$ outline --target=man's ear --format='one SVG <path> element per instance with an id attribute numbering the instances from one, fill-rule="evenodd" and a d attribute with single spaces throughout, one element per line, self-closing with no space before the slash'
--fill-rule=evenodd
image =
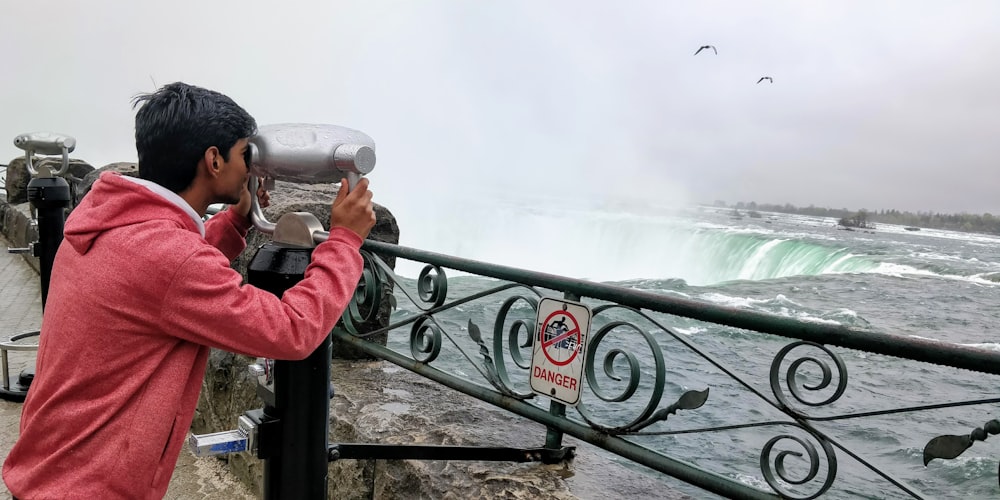
<path id="1" fill-rule="evenodd" d="M 210 146 L 205 152 L 203 157 L 206 167 L 207 172 L 212 178 L 218 175 L 221 167 L 220 163 L 222 159 L 219 149 L 215 146 Z"/>

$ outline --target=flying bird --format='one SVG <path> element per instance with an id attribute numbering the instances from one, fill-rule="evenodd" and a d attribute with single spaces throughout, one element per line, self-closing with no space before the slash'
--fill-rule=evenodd
<path id="1" fill-rule="evenodd" d="M 757 84 L 761 83 L 762 81 L 767 80 L 771 83 L 773 83 L 773 81 L 772 77 L 766 76 L 762 77 L 757 81 Z"/>
<path id="2" fill-rule="evenodd" d="M 705 49 L 712 49 L 715 54 L 717 55 L 717 51 L 715 47 L 711 45 L 703 45 L 693 54 L 696 55 L 700 52 Z"/>

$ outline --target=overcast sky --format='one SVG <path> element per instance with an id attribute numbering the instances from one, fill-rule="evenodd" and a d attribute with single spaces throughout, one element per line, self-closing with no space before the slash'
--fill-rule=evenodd
<path id="1" fill-rule="evenodd" d="M 218 90 L 233 97 L 263 124 L 286 122 L 334 123 L 364 131 L 376 140 L 378 161 L 371 178 L 377 201 L 393 209 L 448 202 L 460 194 L 524 193 L 574 199 L 636 199 L 675 202 L 749 201 L 832 207 L 1000 213 L 1000 1 L 807 1 L 418 1 L 170 1 L 101 0 L 77 1 L 4 2 L 0 44 L 0 164 L 22 154 L 11 142 L 16 134 L 36 130 L 57 131 L 78 138 L 76 156 L 98 167 L 114 161 L 135 161 L 131 96 L 177 80 Z M 719 50 L 692 55 L 705 43 Z"/>

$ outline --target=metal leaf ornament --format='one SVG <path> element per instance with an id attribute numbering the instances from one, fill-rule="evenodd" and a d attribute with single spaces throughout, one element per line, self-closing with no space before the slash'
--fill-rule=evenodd
<path id="1" fill-rule="evenodd" d="M 969 435 L 944 435 L 933 438 L 928 442 L 923 451 L 923 462 L 926 467 L 930 461 L 937 458 L 946 459 L 953 459 L 961 455 L 977 441 L 985 441 L 989 435 L 1000 434 L 1000 420 L 993 419 L 980 428 L 975 428 Z M 1000 485 L 1000 467 L 998 467 L 998 485 Z"/>
<path id="2" fill-rule="evenodd" d="M 946 459 L 952 459 L 959 456 L 973 444 L 973 440 L 967 435 L 943 435 L 934 438 L 928 442 L 923 451 L 923 463 L 926 467 L 930 461 L 937 458 Z"/>
<path id="3" fill-rule="evenodd" d="M 630 432 L 636 432 L 659 421 L 667 420 L 671 414 L 676 414 L 677 410 L 688 410 L 700 408 L 706 402 L 709 395 L 709 389 L 707 388 L 703 391 L 686 391 L 676 402 L 665 408 L 658 410 L 645 420 L 637 423 L 627 430 Z"/>
<path id="4" fill-rule="evenodd" d="M 507 393 L 508 389 L 503 384 L 498 374 L 489 350 L 483 341 L 480 329 L 470 318 L 468 322 L 468 330 L 470 338 L 480 346 L 480 354 L 484 357 L 484 362 L 482 365 L 485 370 L 485 376 L 491 384 L 502 392 Z"/>

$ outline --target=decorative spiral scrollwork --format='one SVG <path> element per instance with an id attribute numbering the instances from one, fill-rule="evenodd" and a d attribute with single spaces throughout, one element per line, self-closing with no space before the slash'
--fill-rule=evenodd
<path id="1" fill-rule="evenodd" d="M 442 305 L 446 301 L 448 292 L 447 279 L 444 269 L 439 266 L 427 264 L 420 272 L 417 279 L 417 300 L 404 288 L 397 289 L 406 296 L 415 307 L 425 312 Z M 362 276 L 361 285 L 367 284 L 366 279 L 371 279 L 374 284 L 380 287 L 376 292 L 377 297 L 383 296 L 377 293 L 385 289 L 385 287 L 399 282 L 398 278 L 391 267 L 375 254 L 362 250 L 362 255 L 365 262 L 365 271 L 372 274 Z M 396 306 L 396 300 L 394 294 L 385 295 L 394 310 Z M 426 305 L 421 305 L 421 301 Z"/>
<path id="2" fill-rule="evenodd" d="M 830 360 L 825 360 L 810 356 L 800 357 L 791 362 L 784 374 L 785 386 L 797 402 L 807 406 L 817 407 L 832 403 L 840 398 L 846 389 L 848 377 L 847 367 L 838 355 L 823 345 L 806 341 L 799 341 L 788 345 L 781 349 L 772 363 L 770 373 L 770 382 L 773 393 L 783 406 L 792 411 L 794 410 L 781 386 L 781 376 L 782 364 L 788 354 L 798 347 L 807 346 L 820 350 L 828 356 Z M 797 383 L 795 379 L 803 367 L 810 365 L 816 367 L 821 371 L 822 377 L 817 383 L 810 385 Z M 823 399 L 816 401 L 809 400 L 803 390 L 817 394 L 830 388 L 834 377 L 834 371 L 829 364 L 831 360 L 836 370 L 837 385 L 830 395 Z"/>
<path id="3" fill-rule="evenodd" d="M 378 311 L 379 301 L 384 284 L 376 276 L 366 259 L 365 267 L 358 285 L 355 289 L 353 298 L 349 304 L 346 312 L 343 316 L 345 328 L 353 335 L 358 335 L 359 331 L 358 326 L 373 318 Z"/>
<path id="4" fill-rule="evenodd" d="M 427 265 L 420 272 L 417 279 L 418 296 L 420 300 L 427 304 L 431 304 L 430 308 L 439 307 L 445 302 L 447 295 L 447 278 L 443 269 L 438 266 Z"/>
<path id="5" fill-rule="evenodd" d="M 412 357 L 417 361 L 424 363 L 430 363 L 434 361 L 440 353 L 442 345 L 442 331 L 429 316 L 421 316 L 413 325 L 411 329 L 410 340 L 410 348 Z"/>
<path id="6" fill-rule="evenodd" d="M 826 458 L 824 463 L 820 458 L 819 453 L 813 443 L 792 435 L 784 434 L 771 438 L 763 447 L 760 457 L 760 467 L 766 481 L 774 490 L 784 497 L 799 500 L 807 500 L 819 497 L 831 487 L 836 477 L 837 469 L 837 462 L 835 453 L 831 445 L 823 439 L 811 434 L 809 435 L 818 441 Z M 785 460 L 789 457 L 796 457 L 800 458 L 807 456 L 808 472 L 800 477 L 794 477 L 786 468 Z M 821 466 L 825 463 L 826 469 L 825 480 L 814 493 L 798 493 L 791 490 L 785 485 L 801 486 L 814 481 L 818 477 Z M 802 451 L 780 450 L 772 457 L 772 453 L 778 443 L 783 441 L 790 441 L 798 446 Z"/>
<path id="7" fill-rule="evenodd" d="M 538 300 L 532 297 L 519 295 L 508 298 L 502 305 L 494 322 L 493 339 L 493 348 L 496 355 L 494 362 L 498 378 L 503 386 L 509 390 L 512 386 L 503 353 L 504 341 L 506 337 L 508 347 L 507 351 L 513 362 L 518 368 L 526 370 L 531 368 L 530 350 L 533 345 L 535 333 L 534 317 L 537 313 Z M 515 319 L 511 323 L 506 336 L 504 334 L 504 327 L 508 320 L 508 316 L 512 308 L 521 301 L 527 303 L 531 308 L 530 319 Z M 512 393 L 519 397 L 529 397 L 533 393 L 529 391 L 521 393 L 511 390 Z M 522 354 L 521 349 L 529 349 L 529 354 L 527 358 Z M 526 336 L 523 344 L 520 339 L 522 330 Z"/>
<path id="8" fill-rule="evenodd" d="M 359 326 L 374 319 L 378 312 L 382 298 L 386 296 L 386 291 L 391 282 L 386 278 L 386 272 L 383 268 L 385 264 L 377 256 L 362 249 L 361 253 L 364 264 L 362 274 L 353 296 L 342 318 L 345 329 L 353 335 L 359 335 Z"/>
<path id="9" fill-rule="evenodd" d="M 627 364 L 627 382 L 618 394 L 611 394 L 602 386 L 595 369 L 595 360 L 600 344 L 612 331 L 621 328 L 635 332 L 643 339 L 650 349 L 655 366 L 653 383 L 648 402 L 636 418 L 623 426 L 609 426 L 598 423 L 583 401 L 576 407 L 582 417 L 593 427 L 613 433 L 626 432 L 633 429 L 644 427 L 659 405 L 662 397 L 665 380 L 665 365 L 662 350 L 652 335 L 630 323 L 622 321 L 613 321 L 602 327 L 593 335 L 586 352 L 584 368 L 588 386 L 593 394 L 603 401 L 610 402 L 622 402 L 632 397 L 639 386 L 641 374 L 639 360 L 632 352 L 617 348 L 609 350 L 603 357 L 603 376 L 615 381 L 622 381 L 624 377 L 615 370 L 614 364 L 617 359 L 624 359 Z M 602 308 L 595 308 L 595 315 L 600 312 Z"/>

